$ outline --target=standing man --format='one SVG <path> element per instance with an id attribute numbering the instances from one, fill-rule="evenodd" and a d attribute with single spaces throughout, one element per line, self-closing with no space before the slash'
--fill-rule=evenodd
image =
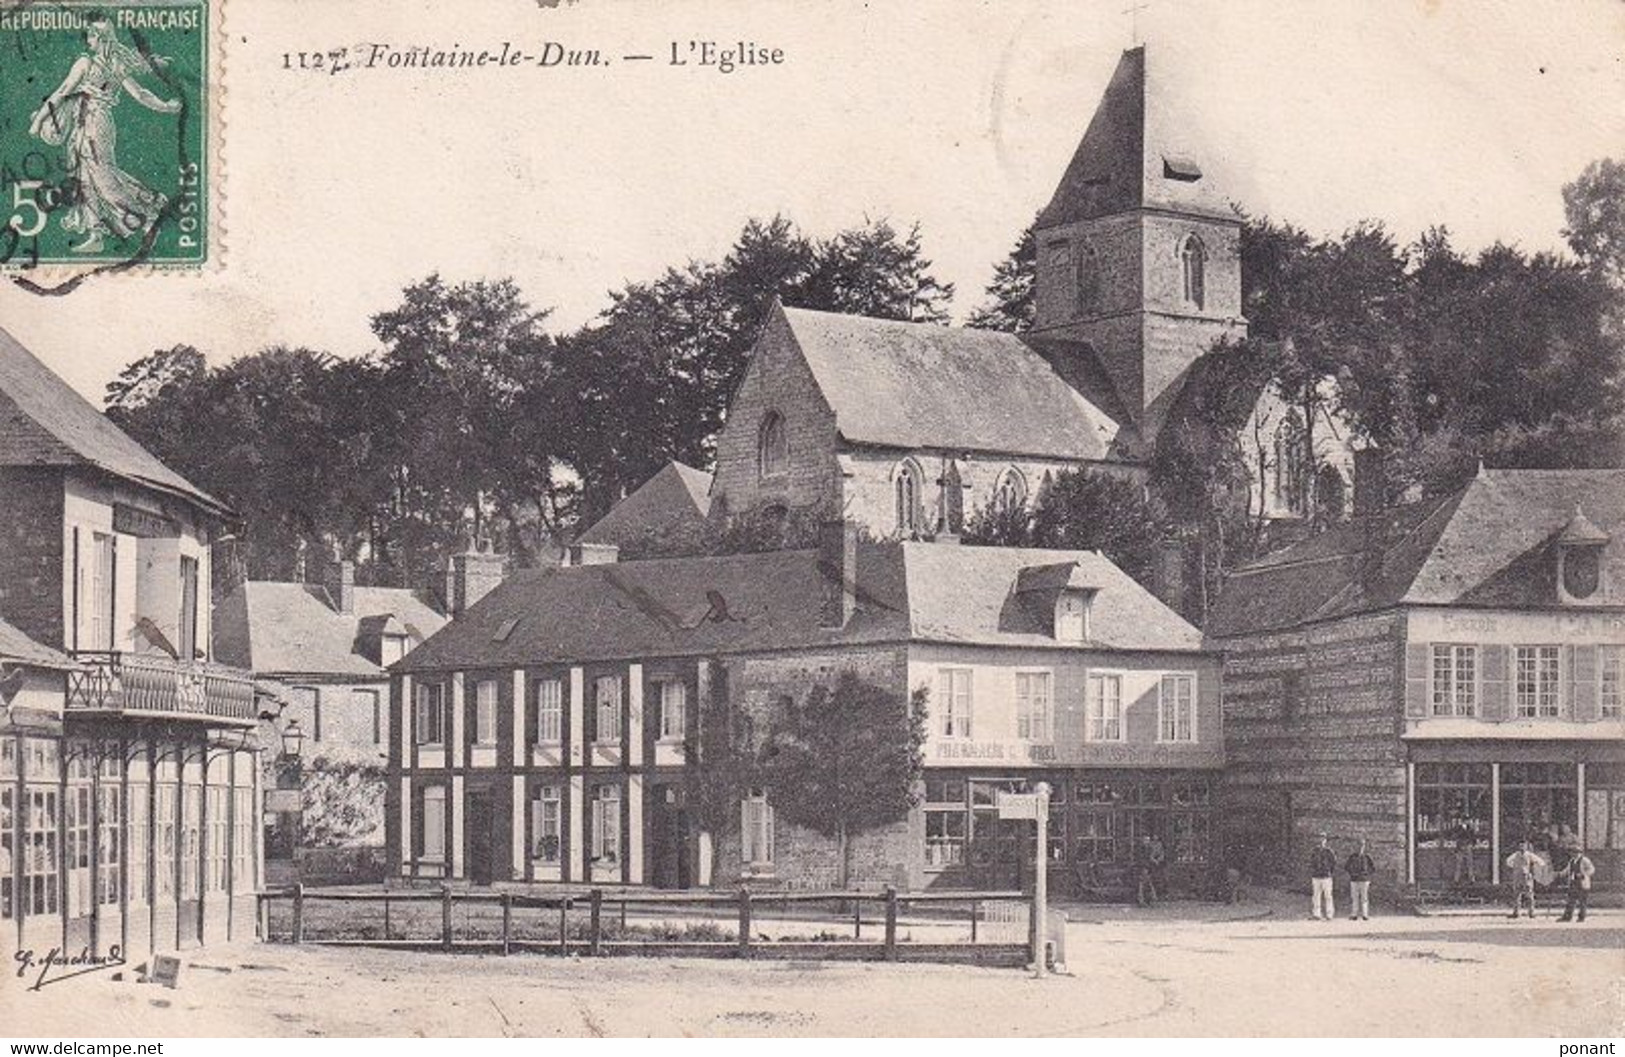
<path id="1" fill-rule="evenodd" d="M 1367 841 L 1363 837 L 1358 840 L 1357 850 L 1348 857 L 1345 863 L 1345 870 L 1349 876 L 1351 907 L 1350 920 L 1368 920 L 1370 908 L 1370 885 L 1375 869 L 1374 861 L 1367 851 Z"/>
<path id="2" fill-rule="evenodd" d="M 1310 872 L 1312 888 L 1312 918 L 1330 921 L 1335 918 L 1335 903 L 1333 881 L 1336 865 L 1335 856 L 1328 846 L 1328 835 L 1323 832 L 1319 836 L 1317 846 L 1312 850 L 1310 860 Z"/>
<path id="3" fill-rule="evenodd" d="M 1157 897 L 1153 873 L 1151 836 L 1143 835 L 1135 849 L 1134 857 L 1136 876 L 1136 904 L 1143 907 L 1153 905 Z"/>
<path id="4" fill-rule="evenodd" d="M 1541 862 L 1528 840 L 1524 840 L 1516 851 L 1506 858 L 1505 864 L 1508 869 L 1513 901 L 1511 918 L 1516 919 L 1520 908 L 1527 906 L 1529 919 L 1534 917 L 1536 872 L 1537 863 Z"/>
<path id="5" fill-rule="evenodd" d="M 1575 911 L 1578 907 L 1577 921 L 1585 922 L 1590 888 L 1594 871 L 1594 865 L 1582 848 L 1575 849 L 1564 871 L 1567 881 L 1567 899 L 1564 912 L 1557 920 L 1565 922 L 1575 919 Z"/>

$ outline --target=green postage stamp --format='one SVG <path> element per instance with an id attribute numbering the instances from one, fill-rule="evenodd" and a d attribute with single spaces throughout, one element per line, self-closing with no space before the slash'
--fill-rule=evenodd
<path id="1" fill-rule="evenodd" d="M 209 0 L 0 0 L 0 213 L 8 217 L 0 234 L 0 268 L 82 271 L 147 267 L 201 267 L 214 256 L 215 80 L 213 41 L 216 13 Z"/>

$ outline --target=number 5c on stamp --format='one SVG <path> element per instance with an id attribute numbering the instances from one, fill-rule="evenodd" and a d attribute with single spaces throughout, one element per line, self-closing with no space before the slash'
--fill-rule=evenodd
<path id="1" fill-rule="evenodd" d="M 212 200 L 214 75 L 212 38 L 218 20 L 209 0 L 44 0 L 20 6 L 0 5 L 0 46 L 9 57 L 7 75 L 0 84 L 0 209 L 6 216 L 0 232 L 0 268 L 60 267 L 89 270 L 112 266 L 196 267 L 207 263 L 213 251 Z"/>

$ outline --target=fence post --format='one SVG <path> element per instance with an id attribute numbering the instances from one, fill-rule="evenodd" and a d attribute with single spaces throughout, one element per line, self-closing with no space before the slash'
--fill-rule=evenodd
<path id="1" fill-rule="evenodd" d="M 559 951 L 561 956 L 568 954 L 567 914 L 571 906 L 570 899 L 561 897 L 559 905 Z"/>
<path id="2" fill-rule="evenodd" d="M 293 891 L 293 923 L 292 927 L 293 943 L 297 945 L 303 942 L 303 933 L 304 887 L 302 882 L 296 882 Z"/>
<path id="3" fill-rule="evenodd" d="M 602 915 L 603 893 L 601 889 L 595 888 L 590 891 L 590 924 L 589 953 L 593 956 L 598 956 L 601 952 L 602 930 Z"/>
<path id="4" fill-rule="evenodd" d="M 501 895 L 502 921 L 502 955 L 508 955 L 511 951 L 512 899 L 512 892 L 504 891 Z"/>
<path id="5" fill-rule="evenodd" d="M 861 932 L 862 922 L 861 918 L 862 910 L 862 899 L 853 899 L 853 906 L 854 930 L 854 939 L 861 939 Z"/>
<path id="6" fill-rule="evenodd" d="M 892 961 L 896 960 L 898 897 L 895 887 L 889 884 L 885 887 L 885 917 L 884 956 L 886 961 Z"/>
<path id="7" fill-rule="evenodd" d="M 271 896 L 267 893 L 259 892 L 256 898 L 256 921 L 259 938 L 262 942 L 270 942 L 270 918 L 269 913 Z"/>
<path id="8" fill-rule="evenodd" d="M 970 922 L 971 928 L 970 935 L 972 944 L 977 943 L 978 935 L 978 919 L 980 906 L 980 902 L 976 900 L 971 900 L 971 918 Z"/>
<path id="9" fill-rule="evenodd" d="M 741 958 L 748 957 L 751 940 L 752 915 L 751 894 L 748 886 L 740 884 L 738 900 L 738 948 Z"/>
<path id="10" fill-rule="evenodd" d="M 384 938 L 386 941 L 392 938 L 391 917 L 391 905 L 388 888 L 386 888 L 383 894 L 383 906 Z"/>
<path id="11" fill-rule="evenodd" d="M 449 952 L 452 948 L 452 892 L 449 885 L 442 885 L 442 949 Z"/>
<path id="12" fill-rule="evenodd" d="M 625 933 L 627 925 L 627 900 L 623 898 L 620 902 L 620 926 L 623 934 Z"/>

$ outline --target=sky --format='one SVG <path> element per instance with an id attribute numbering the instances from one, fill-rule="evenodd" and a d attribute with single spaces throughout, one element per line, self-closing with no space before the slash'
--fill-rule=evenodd
<path id="1" fill-rule="evenodd" d="M 556 331 L 581 326 L 605 307 L 608 291 L 688 260 L 721 257 L 747 218 L 784 214 L 815 236 L 883 216 L 902 226 L 918 221 L 937 276 L 956 284 L 955 316 L 965 317 L 1026 223 L 1047 202 L 1123 49 L 1142 40 L 1155 90 L 1171 93 L 1202 141 L 1205 178 L 1245 208 L 1328 235 L 1376 218 L 1407 243 L 1429 225 L 1445 224 L 1470 251 L 1501 240 L 1539 251 L 1563 247 L 1561 189 L 1597 157 L 1625 155 L 1625 3 L 1504 0 L 937 2 L 736 0 L 469 0 L 455 5 L 409 0 L 258 0 L 226 4 L 222 161 L 215 188 L 223 203 L 223 254 L 206 273 L 99 276 L 64 297 L 43 297 L 0 281 L 0 323 L 93 401 L 123 365 L 155 349 L 192 343 L 217 364 L 272 344 L 303 345 L 350 357 L 377 350 L 368 318 L 397 304 L 402 288 L 436 271 L 449 281 L 512 276 Z M 287 71 L 284 53 L 370 45 L 497 48 L 505 41 L 534 52 L 549 40 L 613 57 L 604 69 Z M 665 61 L 694 39 L 783 49 L 783 64 L 721 71 Z"/>

